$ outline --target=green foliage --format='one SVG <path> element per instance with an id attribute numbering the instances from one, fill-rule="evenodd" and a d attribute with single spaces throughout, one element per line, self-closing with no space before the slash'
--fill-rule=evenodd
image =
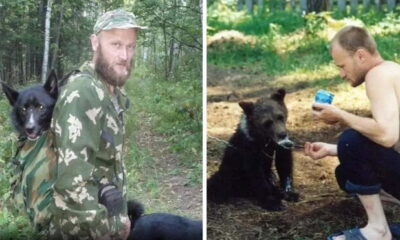
<path id="1" fill-rule="evenodd" d="M 236 30 L 245 33 L 245 34 L 258 35 L 268 34 L 276 25 L 281 30 L 280 33 L 289 33 L 304 25 L 304 19 L 296 13 L 285 11 L 278 11 L 270 12 L 265 15 L 248 15 L 243 11 L 237 12 L 233 5 L 224 4 L 223 2 L 216 2 L 208 7 L 208 18 L 207 22 L 208 26 L 208 35 L 212 35 L 217 32 L 223 30 Z"/>
<path id="2" fill-rule="evenodd" d="M 306 21 L 305 30 L 307 36 L 310 37 L 314 37 L 318 35 L 316 34 L 327 27 L 326 17 L 330 14 L 326 12 L 318 13 L 313 12 L 308 14 L 304 17 Z"/>
<path id="3" fill-rule="evenodd" d="M 201 161 L 202 131 L 202 87 L 201 82 L 197 73 L 193 73 L 181 74 L 185 78 L 173 82 L 164 80 L 152 74 L 147 70 L 142 70 L 138 75 L 137 79 L 141 79 L 130 84 L 129 89 L 131 95 L 141 103 L 134 106 L 140 111 L 147 112 L 151 117 L 154 127 L 156 131 L 165 135 L 165 141 L 171 145 L 171 151 L 183 154 L 181 160 L 190 166 L 195 163 Z"/>
<path id="4" fill-rule="evenodd" d="M 361 13 L 356 17 L 359 19 L 363 22 L 368 26 L 374 25 L 379 23 L 386 17 L 384 16 L 389 16 L 393 14 L 387 14 L 383 12 L 378 12 L 374 9 L 373 9 L 370 11 Z M 336 17 L 334 18 L 341 19 L 340 17 L 333 16 Z"/>
<path id="5" fill-rule="evenodd" d="M 380 52 L 384 58 L 394 60 L 398 59 L 399 45 L 396 37 L 400 31 L 400 19 L 398 14 L 384 14 L 371 11 L 364 14 L 360 14 L 360 18 L 341 16 L 342 19 L 333 19 L 338 14 L 334 13 L 323 12 L 318 14 L 312 13 L 307 15 L 299 23 L 294 24 L 296 17 L 287 12 L 275 12 L 264 17 L 263 22 L 270 22 L 268 31 L 260 32 L 252 36 L 254 44 L 248 44 L 238 41 L 221 41 L 217 44 L 213 44 L 209 45 L 207 55 L 208 64 L 215 65 L 224 68 L 242 68 L 249 72 L 263 72 L 273 76 L 285 75 L 297 69 L 302 69 L 305 71 L 313 71 L 330 63 L 331 59 L 328 49 L 329 43 L 327 37 L 327 31 L 335 31 L 346 23 L 361 25 L 366 24 L 367 28 L 373 30 Z M 228 21 L 222 17 L 219 17 L 217 10 L 221 16 L 229 15 L 233 8 L 226 8 L 226 12 L 222 12 L 223 8 L 215 8 L 221 2 L 216 2 L 208 8 L 212 10 L 209 23 L 214 32 L 230 29 L 235 29 L 239 30 L 238 25 L 249 26 L 247 30 L 241 29 L 245 33 L 250 33 L 259 26 L 250 27 L 256 17 L 252 17 L 245 14 L 235 21 L 233 20 Z M 284 25 L 284 19 L 288 19 L 288 23 Z M 299 38 L 302 34 L 306 36 Z"/>

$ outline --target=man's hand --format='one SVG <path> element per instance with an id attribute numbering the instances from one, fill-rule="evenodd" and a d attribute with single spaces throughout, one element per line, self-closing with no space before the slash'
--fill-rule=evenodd
<path id="1" fill-rule="evenodd" d="M 131 223 L 129 219 L 130 218 L 128 218 L 124 225 L 123 229 L 121 229 L 120 233 L 119 231 L 119 235 L 120 239 L 126 240 L 129 236 L 130 233 Z M 96 240 L 112 240 L 111 234 L 109 233 L 101 237 L 97 237 Z"/>
<path id="2" fill-rule="evenodd" d="M 121 239 L 126 240 L 129 236 L 131 228 L 131 221 L 128 219 L 130 218 L 128 218 L 124 225 L 124 229 L 123 229 L 120 231 L 120 235 Z"/>
<path id="3" fill-rule="evenodd" d="M 115 216 L 121 213 L 123 208 L 123 203 L 124 201 L 122 192 L 118 189 L 116 185 L 109 183 L 111 184 L 107 184 L 100 187 L 98 194 L 99 203 L 103 205 L 107 208 L 109 216 Z"/>
<path id="4" fill-rule="evenodd" d="M 313 142 L 315 143 L 306 142 L 304 147 L 304 151 L 305 155 L 310 157 L 315 160 L 320 159 L 327 156 L 336 156 L 337 154 L 337 145 L 320 142 Z"/>
<path id="5" fill-rule="evenodd" d="M 312 107 L 313 111 L 312 110 L 313 117 L 314 119 L 318 119 L 323 121 L 328 124 L 334 124 L 339 122 L 342 121 L 341 112 L 342 110 L 333 105 L 329 104 L 317 103 L 313 103 Z"/>

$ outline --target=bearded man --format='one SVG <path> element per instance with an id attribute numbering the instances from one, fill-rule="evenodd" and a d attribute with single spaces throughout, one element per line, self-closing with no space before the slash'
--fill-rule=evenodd
<path id="1" fill-rule="evenodd" d="M 92 60 L 83 64 L 77 74 L 71 76 L 62 91 L 55 107 L 51 129 L 55 134 L 55 147 L 58 159 L 58 176 L 53 188 L 54 196 L 50 207 L 51 217 L 49 228 L 49 239 L 126 239 L 130 230 L 130 222 L 127 215 L 126 202 L 126 171 L 122 157 L 124 145 L 124 123 L 123 114 L 129 106 L 128 100 L 121 88 L 126 82 L 132 69 L 138 32 L 145 27 L 137 25 L 134 14 L 118 9 L 104 13 L 97 21 L 94 27 L 94 32 L 90 37 L 93 54 Z"/>

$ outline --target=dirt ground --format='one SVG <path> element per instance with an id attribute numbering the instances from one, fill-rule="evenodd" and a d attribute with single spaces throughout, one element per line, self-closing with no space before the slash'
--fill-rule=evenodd
<path id="1" fill-rule="evenodd" d="M 167 212 L 197 219 L 202 219 L 202 185 L 201 183 L 193 185 L 188 184 L 187 176 L 191 170 L 181 163 L 177 156 L 169 151 L 168 146 L 163 140 L 166 137 L 152 131 L 149 118 L 143 114 L 140 115 L 141 123 L 141 130 L 137 132 L 136 139 L 139 147 L 147 149 L 155 160 L 155 164 L 154 168 L 160 170 L 160 174 L 172 172 L 174 173 L 157 176 L 158 185 L 162 192 L 160 192 L 160 199 L 147 199 L 146 204 L 153 208 L 157 209 L 160 201 L 164 205 L 163 208 L 167 208 Z"/>
<path id="2" fill-rule="evenodd" d="M 285 203 L 286 209 L 280 212 L 268 212 L 248 201 L 243 200 L 231 204 L 219 205 L 208 203 L 207 210 L 207 225 L 208 239 L 228 240 L 238 239 L 242 240 L 265 239 L 273 240 L 278 239 L 325 239 L 328 234 L 346 229 L 365 225 L 366 218 L 358 200 L 342 192 L 337 185 L 334 174 L 334 170 L 338 163 L 337 157 L 329 157 L 316 161 L 304 156 L 301 149 L 294 151 L 294 178 L 295 190 L 301 194 L 300 202 L 293 203 Z M 282 86 L 275 86 L 272 79 L 268 76 L 257 74 L 247 74 L 242 70 L 221 70 L 210 66 L 208 70 L 207 95 L 207 173 L 209 177 L 218 169 L 226 143 L 234 132 L 242 112 L 237 103 L 244 100 L 253 101 L 259 97 L 264 96 Z M 310 107 L 317 88 L 305 88 L 298 90 L 292 86 L 283 86 L 288 92 L 285 99 L 286 104 L 289 110 L 288 128 L 292 139 L 298 144 L 302 144 L 306 141 L 323 141 L 335 143 L 340 133 L 344 128 L 340 126 L 333 126 L 314 121 L 311 117 Z M 342 103 L 342 108 L 349 108 L 352 112 L 363 115 L 368 115 L 368 110 L 365 99 L 352 99 L 353 95 L 347 96 L 339 94 L 335 98 L 348 97 L 349 101 Z M 392 205 L 384 205 L 389 222 L 400 222 L 400 207 Z M 366 103 L 358 104 L 352 104 L 357 101 Z"/>

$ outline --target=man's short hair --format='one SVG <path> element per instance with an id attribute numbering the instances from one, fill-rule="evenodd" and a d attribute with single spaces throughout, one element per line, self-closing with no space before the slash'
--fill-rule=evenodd
<path id="1" fill-rule="evenodd" d="M 370 54 L 374 55 L 377 51 L 376 43 L 372 36 L 363 28 L 355 26 L 345 26 L 337 33 L 331 41 L 330 50 L 332 50 L 332 45 L 337 42 L 341 47 L 347 51 L 352 55 L 360 48 L 366 49 Z"/>

